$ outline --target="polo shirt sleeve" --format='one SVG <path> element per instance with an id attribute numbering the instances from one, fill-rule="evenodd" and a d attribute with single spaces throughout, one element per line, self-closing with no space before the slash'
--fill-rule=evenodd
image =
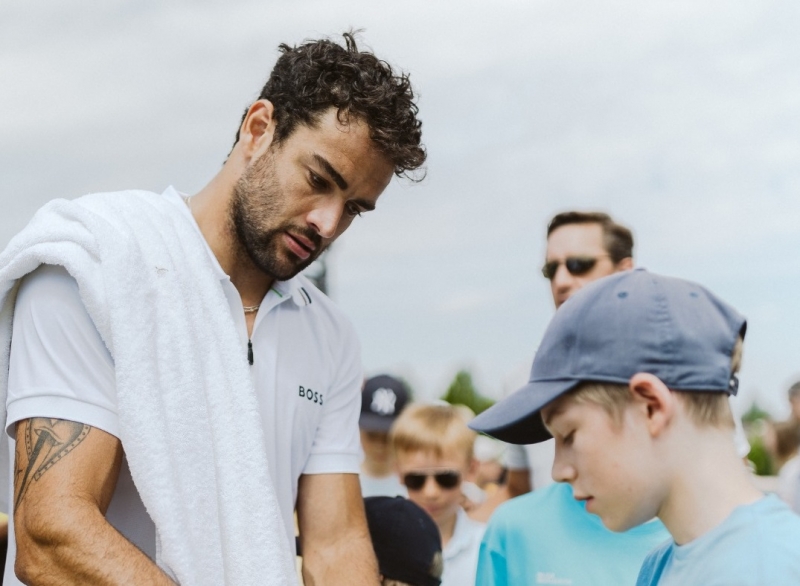
<path id="1" fill-rule="evenodd" d="M 303 474 L 350 473 L 358 474 L 360 467 L 360 444 L 358 426 L 361 404 L 361 389 L 363 382 L 363 375 L 360 344 L 354 330 L 348 321 L 341 325 L 342 338 L 336 341 L 336 363 L 333 380 L 325 399 L 323 415 L 316 432 L 310 455 L 303 470 Z"/>
<path id="2" fill-rule="evenodd" d="M 14 439 L 15 422 L 34 417 L 44 417 L 70 420 L 98 428 L 118 437 L 119 433 L 113 360 L 82 302 L 76 281 L 61 266 L 43 265 L 22 279 L 15 304 L 9 366 L 6 431 Z"/>

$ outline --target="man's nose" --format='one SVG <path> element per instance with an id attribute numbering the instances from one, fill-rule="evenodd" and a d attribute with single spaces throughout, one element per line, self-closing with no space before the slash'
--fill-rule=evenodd
<path id="1" fill-rule="evenodd" d="M 557 268 L 552 280 L 552 285 L 554 290 L 559 291 L 567 290 L 573 285 L 574 279 L 564 263 L 561 263 Z"/>
<path id="2" fill-rule="evenodd" d="M 343 206 L 341 202 L 334 198 L 324 198 L 317 202 L 313 209 L 308 213 L 307 220 L 308 224 L 322 237 L 326 239 L 332 239 L 336 234 L 343 211 Z"/>

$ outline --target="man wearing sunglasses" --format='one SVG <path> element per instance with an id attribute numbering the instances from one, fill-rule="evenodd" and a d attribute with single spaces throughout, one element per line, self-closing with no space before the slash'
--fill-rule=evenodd
<path id="1" fill-rule="evenodd" d="M 623 533 L 615 533 L 605 528 L 599 518 L 585 511 L 584 505 L 574 500 L 570 487 L 562 483 L 553 483 L 551 475 L 554 456 L 554 439 L 536 445 L 522 446 L 511 445 L 507 452 L 508 480 L 503 497 L 507 499 L 522 495 L 497 511 L 488 524 L 479 555 L 477 586 L 511 586 L 517 584 L 584 584 L 592 586 L 604 586 L 608 584 L 634 584 L 640 567 L 647 553 L 669 536 L 661 521 L 652 521 Z M 633 268 L 633 237 L 631 231 L 617 223 L 606 213 L 571 211 L 558 214 L 548 223 L 546 256 L 541 274 L 550 281 L 554 303 L 557 309 L 583 286 L 608 275 Z M 749 447 L 740 431 L 736 441 L 741 455 L 746 453 Z"/>
<path id="2" fill-rule="evenodd" d="M 633 269 L 633 236 L 631 230 L 617 223 L 607 213 L 597 212 L 569 211 L 555 215 L 548 224 L 545 261 L 542 267 L 542 275 L 549 280 L 554 304 L 557 309 L 570 297 L 588 283 L 616 272 Z M 553 441 L 528 446 L 509 446 L 506 461 L 509 471 L 506 489 L 508 499 L 552 483 L 551 470 L 554 454 Z"/>
<path id="3" fill-rule="evenodd" d="M 556 308 L 560 307 L 571 295 L 588 283 L 613 273 L 633 268 L 633 237 L 630 230 L 613 221 L 606 213 L 570 211 L 556 215 L 548 225 L 546 258 L 542 270 L 543 276 L 550 281 L 552 295 Z"/>
<path id="4" fill-rule="evenodd" d="M 510 586 L 518 584 L 585 584 L 593 586 L 633 584 L 646 554 L 669 536 L 660 522 L 649 523 L 621 534 L 605 529 L 599 518 L 586 512 L 581 503 L 575 501 L 569 485 L 552 482 L 551 472 L 554 455 L 553 440 L 531 446 L 510 445 L 506 458 L 509 474 L 503 498 L 516 498 L 500 509 L 492 517 L 481 545 L 476 586 Z M 586 284 L 619 271 L 633 269 L 633 237 L 630 230 L 618 224 L 606 213 L 571 211 L 558 214 L 548 223 L 546 256 L 541 274 L 550 281 L 554 303 L 557 309 Z"/>
<path id="5" fill-rule="evenodd" d="M 545 261 L 541 269 L 542 275 L 549 280 L 555 307 L 559 308 L 569 297 L 586 284 L 616 272 L 633 268 L 633 235 L 629 229 L 617 223 L 607 214 L 600 212 L 569 211 L 555 215 L 548 224 Z M 470 513 L 471 517 L 479 521 L 486 522 L 499 504 L 509 499 L 553 483 L 550 472 L 554 454 L 553 446 L 551 441 L 529 446 L 509 446 L 506 452 L 507 482 L 491 498 Z"/>

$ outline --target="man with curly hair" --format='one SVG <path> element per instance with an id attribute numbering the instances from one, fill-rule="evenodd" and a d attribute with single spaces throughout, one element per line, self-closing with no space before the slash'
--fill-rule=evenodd
<path id="1" fill-rule="evenodd" d="M 359 490 L 360 348 L 351 324 L 331 302 L 300 273 L 361 215 L 372 210 L 393 176 L 407 176 L 425 162 L 420 123 L 409 79 L 369 52 L 359 50 L 352 34 L 344 34 L 344 46 L 327 39 L 280 47 L 281 54 L 258 99 L 247 108 L 224 166 L 202 190 L 190 197 L 170 187 L 161 195 L 134 190 L 48 203 L 0 257 L 3 315 L 10 315 L 8 381 L 3 387 L 7 429 L 11 435 L 12 536 L 5 582 L 33 584 L 286 584 L 285 576 L 269 562 L 269 549 L 294 552 L 294 515 L 296 511 L 305 584 L 378 584 L 378 573 Z"/>

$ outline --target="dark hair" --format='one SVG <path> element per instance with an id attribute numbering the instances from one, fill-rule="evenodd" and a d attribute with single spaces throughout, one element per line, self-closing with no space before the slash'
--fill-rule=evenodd
<path id="1" fill-rule="evenodd" d="M 257 99 L 267 99 L 273 104 L 276 121 L 275 142 L 279 144 L 291 135 L 299 123 L 314 126 L 322 113 L 332 107 L 337 109 L 339 120 L 344 124 L 351 115 L 360 118 L 368 124 L 371 138 L 382 152 L 393 162 L 396 176 L 408 176 L 408 171 L 419 169 L 426 159 L 426 152 L 421 143 L 421 121 L 417 119 L 418 110 L 408 75 L 404 73 L 396 74 L 390 65 L 370 52 L 358 50 L 354 32 L 343 33 L 345 47 L 326 39 L 308 41 L 294 48 L 282 43 L 279 47 L 281 54 Z M 240 138 L 238 129 L 235 142 Z"/>
<path id="2" fill-rule="evenodd" d="M 601 212 L 590 212 L 570 211 L 561 213 L 553 217 L 548 225 L 547 236 L 561 226 L 572 224 L 599 224 L 602 228 L 605 248 L 611 259 L 615 264 L 626 258 L 633 256 L 633 236 L 631 230 L 615 222 L 608 214 Z"/>
<path id="3" fill-rule="evenodd" d="M 788 395 L 791 400 L 794 396 L 800 395 L 800 381 L 797 381 L 789 387 L 788 394 Z"/>

